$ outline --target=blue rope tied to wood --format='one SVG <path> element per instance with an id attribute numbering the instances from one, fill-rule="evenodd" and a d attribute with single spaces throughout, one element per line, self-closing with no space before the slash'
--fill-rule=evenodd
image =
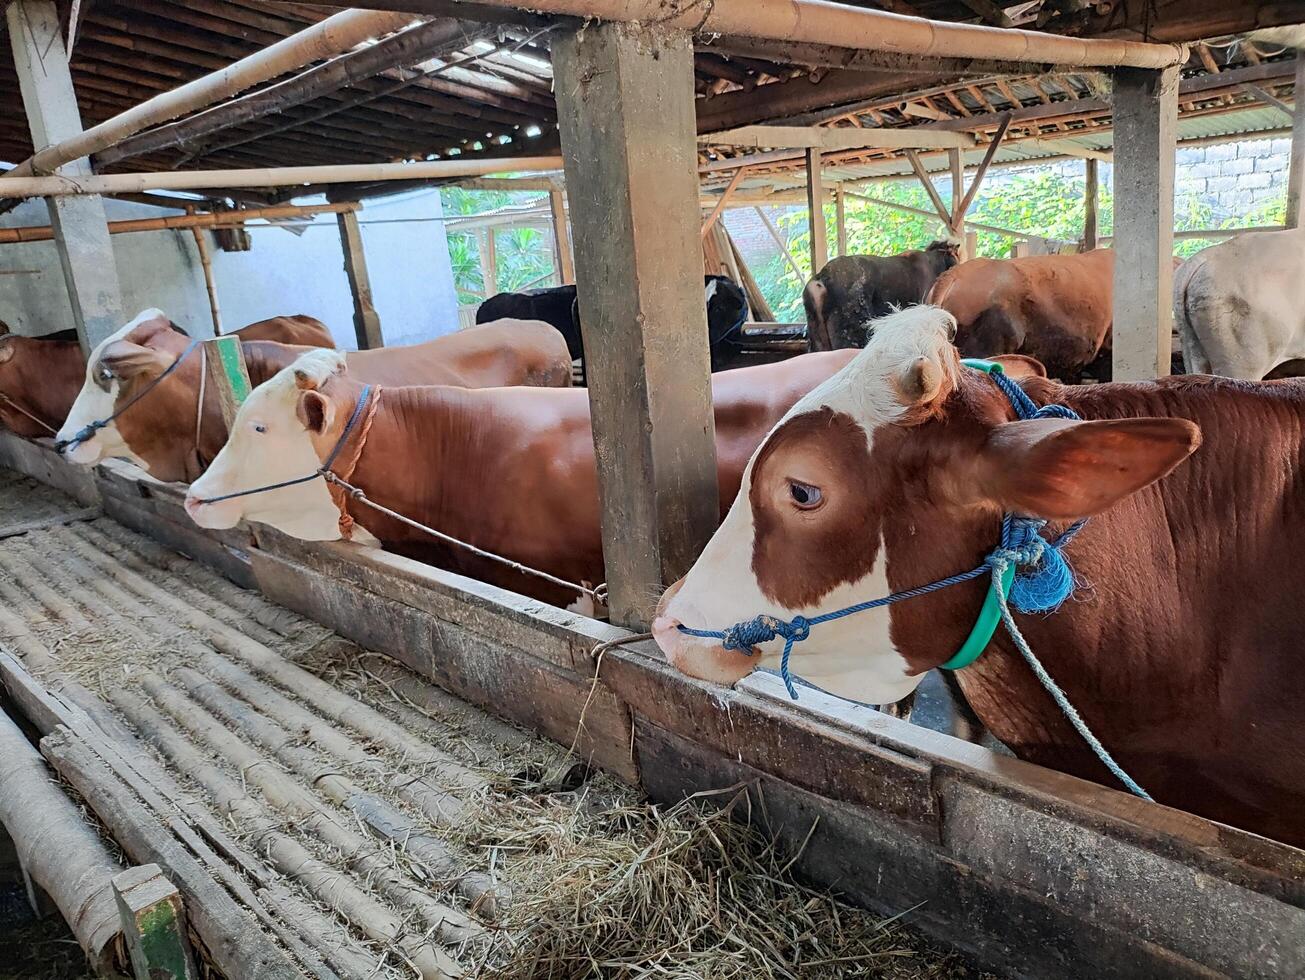
<path id="1" fill-rule="evenodd" d="M 721 640 L 722 648 L 751 654 L 758 645 L 781 637 L 784 641 L 779 672 L 792 699 L 799 699 L 789 664 L 794 645 L 809 638 L 812 627 L 927 594 L 989 574 L 998 600 L 1002 622 L 1021 655 L 1073 727 L 1107 768 L 1134 794 L 1149 801 L 1151 797 L 1117 763 L 1093 733 L 1033 653 L 1014 620 L 1010 606 L 1024 613 L 1053 612 L 1073 593 L 1076 579 L 1062 551 L 1087 523 L 1086 518 L 1075 522 L 1053 540 L 1042 535 L 1046 520 L 1007 513 L 1003 518 L 1000 544 L 973 569 L 921 586 L 809 618 L 799 615 L 790 620 L 763 614 L 718 631 L 678 626 L 685 635 Z M 1019 420 L 1049 418 L 1080 419 L 1069 407 L 1056 404 L 1039 406 L 995 364 L 980 362 L 983 369 L 1009 400 Z M 1003 576 L 1009 567 L 1017 569 L 1008 595 L 1004 587 Z"/>

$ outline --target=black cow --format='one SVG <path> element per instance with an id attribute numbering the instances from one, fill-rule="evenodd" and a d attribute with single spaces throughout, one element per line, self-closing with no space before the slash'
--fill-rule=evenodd
<path id="1" fill-rule="evenodd" d="M 935 240 L 923 250 L 913 250 L 892 256 L 848 255 L 830 260 L 807 285 L 803 295 L 808 327 L 807 335 L 808 351 L 864 347 L 868 338 L 867 323 L 898 308 L 921 303 L 937 277 L 960 261 L 958 244 Z"/>
<path id="2" fill-rule="evenodd" d="M 486 300 L 477 310 L 476 323 L 484 323 L 503 318 L 536 319 L 550 323 L 563 334 L 573 359 L 580 360 L 583 377 L 584 348 L 575 285 L 568 285 L 513 293 L 501 293 Z M 732 280 L 724 276 L 704 276 L 704 287 L 712 370 L 720 370 L 731 365 L 739 352 L 739 339 L 743 323 L 747 320 L 749 309 L 744 291 Z"/>

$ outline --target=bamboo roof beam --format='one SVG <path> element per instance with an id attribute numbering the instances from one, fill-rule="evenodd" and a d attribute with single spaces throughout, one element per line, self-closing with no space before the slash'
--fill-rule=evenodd
<path id="1" fill-rule="evenodd" d="M 862 148 L 945 148 L 968 149 L 978 145 L 974 137 L 964 133 L 934 132 L 913 128 L 885 129 L 810 127 L 754 125 L 698 136 L 698 143 L 751 148 L 799 148 L 818 147 L 827 151 Z"/>

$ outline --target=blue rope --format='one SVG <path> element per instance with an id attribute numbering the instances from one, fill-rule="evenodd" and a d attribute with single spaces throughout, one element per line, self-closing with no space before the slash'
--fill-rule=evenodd
<path id="1" fill-rule="evenodd" d="M 197 339 L 192 341 L 178 358 L 123 406 L 104 419 L 92 421 L 82 428 L 69 440 L 56 442 L 54 451 L 62 453 L 67 447 L 74 446 L 89 440 L 99 431 L 107 427 L 143 398 L 175 371 L 180 365 L 202 341 Z"/>
<path id="2" fill-rule="evenodd" d="M 718 631 L 678 626 L 685 635 L 720 640 L 724 649 L 749 653 L 760 644 L 780 637 L 785 640 L 779 671 L 791 699 L 799 699 L 789 664 L 794 645 L 807 639 L 814 626 L 935 592 L 989 574 L 997 594 L 1002 620 L 1017 649 L 1068 720 L 1106 767 L 1134 794 L 1148 800 L 1152 798 L 1119 766 L 1085 723 L 1033 653 L 1014 620 L 1009 606 L 1024 613 L 1053 612 L 1073 593 L 1076 579 L 1062 551 L 1087 524 L 1087 518 L 1075 522 L 1052 540 L 1042 536 L 1048 521 L 1009 513 L 1003 516 L 1000 543 L 976 568 L 921 586 L 809 618 L 798 615 L 789 621 L 763 614 Z M 1019 419 L 1060 418 L 1078 421 L 1079 417 L 1071 408 L 1056 404 L 1038 406 L 1017 383 L 995 367 L 987 373 L 1010 402 Z M 1002 575 L 1011 565 L 1017 570 L 1008 596 L 1002 586 Z"/>

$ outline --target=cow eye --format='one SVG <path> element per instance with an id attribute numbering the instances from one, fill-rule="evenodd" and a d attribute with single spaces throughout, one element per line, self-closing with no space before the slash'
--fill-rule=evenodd
<path id="1" fill-rule="evenodd" d="M 255 432 L 260 434 L 264 434 L 267 432 L 267 428 L 264 424 L 260 423 L 254 423 L 253 427 Z"/>
<path id="2" fill-rule="evenodd" d="M 98 375 L 101 382 L 108 383 L 113 379 L 113 374 L 108 366 L 101 364 L 98 369 Z"/>
<path id="3" fill-rule="evenodd" d="M 822 491 L 816 486 L 790 480 L 789 485 L 790 496 L 794 504 L 800 509 L 809 510 L 817 508 L 823 501 Z"/>

